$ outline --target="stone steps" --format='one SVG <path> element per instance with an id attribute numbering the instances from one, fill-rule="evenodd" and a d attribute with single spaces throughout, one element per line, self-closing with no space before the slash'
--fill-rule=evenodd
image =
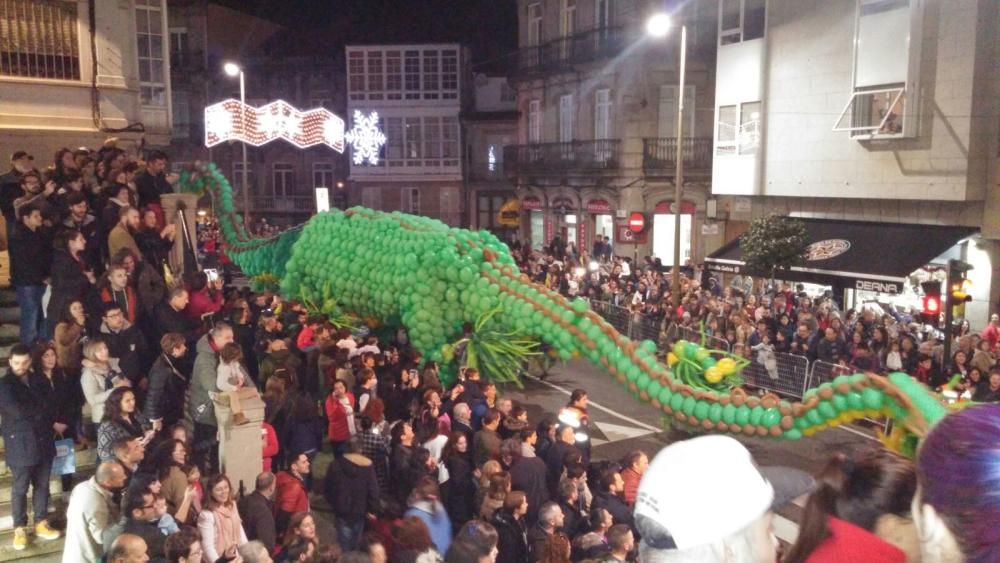
<path id="1" fill-rule="evenodd" d="M 0 531 L 0 562 L 17 561 L 22 561 L 34 563 L 61 563 L 65 541 L 63 537 L 51 541 L 40 540 L 32 537 L 27 548 L 21 551 L 14 550 L 12 546 L 14 533 L 12 528 Z"/>

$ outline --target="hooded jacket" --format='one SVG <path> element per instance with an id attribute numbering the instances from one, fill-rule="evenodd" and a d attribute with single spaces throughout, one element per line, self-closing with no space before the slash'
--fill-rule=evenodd
<path id="1" fill-rule="evenodd" d="M 379 499 L 379 489 L 372 461 L 362 455 L 354 453 L 347 453 L 342 457 L 333 461 L 330 465 L 325 478 L 324 487 L 324 496 L 338 518 L 353 523 L 362 522 L 367 514 L 375 512 Z"/>

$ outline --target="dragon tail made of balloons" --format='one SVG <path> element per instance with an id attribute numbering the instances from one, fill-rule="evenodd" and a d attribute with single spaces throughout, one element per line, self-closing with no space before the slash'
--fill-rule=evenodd
<path id="1" fill-rule="evenodd" d="M 335 209 L 315 215 L 303 225 L 270 238 L 251 237 L 234 209 L 231 185 L 213 163 L 182 174 L 181 183 L 185 190 L 213 194 L 227 253 L 248 277 L 265 274 L 281 280 L 281 291 L 289 300 L 310 296 L 332 296 L 340 307 L 357 317 L 406 327 L 411 343 L 427 358 L 443 365 L 449 361 L 441 351 L 463 334 L 462 328 L 490 310 L 500 308 L 494 319 L 503 329 L 547 343 L 563 358 L 582 356 L 624 385 L 636 398 L 659 409 L 678 423 L 707 430 L 794 440 L 863 417 L 889 417 L 917 441 L 948 411 L 940 397 L 905 373 L 883 376 L 867 373 L 840 376 L 807 392 L 802 402 L 790 402 L 772 394 L 754 397 L 739 387 L 718 389 L 695 384 L 657 359 L 657 344 L 649 340 L 638 343 L 624 336 L 580 299 L 570 300 L 538 284 L 519 271 L 506 245 L 490 232 L 454 228 L 432 218 L 355 207 L 344 211 Z"/>

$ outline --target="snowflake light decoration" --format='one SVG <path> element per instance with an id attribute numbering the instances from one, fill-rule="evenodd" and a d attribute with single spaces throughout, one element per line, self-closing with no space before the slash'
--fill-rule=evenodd
<path id="1" fill-rule="evenodd" d="M 386 142 L 386 137 L 378 126 L 379 118 L 378 113 L 373 111 L 366 118 L 360 110 L 355 110 L 353 117 L 354 127 L 345 134 L 345 139 L 350 143 L 353 154 L 353 162 L 356 166 L 366 162 L 371 165 L 377 165 L 379 161 L 379 153 L 381 148 Z"/>

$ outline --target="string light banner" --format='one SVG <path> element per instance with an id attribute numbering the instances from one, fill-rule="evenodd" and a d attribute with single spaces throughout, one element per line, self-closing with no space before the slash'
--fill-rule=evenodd
<path id="1" fill-rule="evenodd" d="M 386 143 L 386 137 L 379 128 L 379 118 L 376 111 L 367 116 L 356 110 L 354 114 L 354 128 L 346 133 L 344 120 L 324 108 L 303 111 L 280 99 L 260 107 L 251 106 L 234 99 L 228 99 L 205 108 L 205 146 L 211 147 L 227 141 L 239 141 L 255 146 L 260 146 L 278 139 L 283 139 L 300 148 L 324 144 L 341 153 L 345 151 L 345 142 L 351 144 L 354 163 L 359 165 L 366 162 L 377 166 L 381 147 Z"/>

